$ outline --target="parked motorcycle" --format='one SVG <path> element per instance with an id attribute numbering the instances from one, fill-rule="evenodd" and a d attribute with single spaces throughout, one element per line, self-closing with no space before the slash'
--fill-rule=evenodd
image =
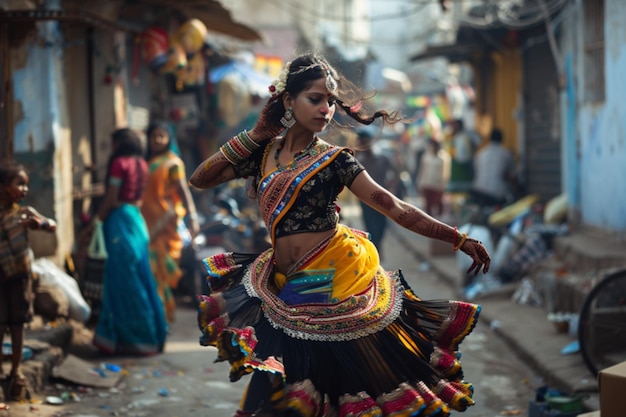
<path id="1" fill-rule="evenodd" d="M 206 281 L 207 272 L 202 260 L 218 253 L 228 252 L 251 253 L 259 253 L 271 247 L 268 231 L 258 213 L 258 209 L 250 204 L 242 209 L 237 200 L 230 193 L 223 193 L 218 196 L 209 211 L 209 215 L 200 217 L 200 231 L 190 244 L 184 249 L 180 264 L 183 274 L 177 292 L 182 295 L 192 296 L 195 302 L 197 294 L 209 294 L 211 290 Z"/>

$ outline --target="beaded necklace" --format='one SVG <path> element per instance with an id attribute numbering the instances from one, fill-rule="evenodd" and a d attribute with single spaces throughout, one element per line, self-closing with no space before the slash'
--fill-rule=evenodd
<path id="1" fill-rule="evenodd" d="M 293 159 L 289 165 L 284 166 L 280 164 L 279 159 L 279 155 L 284 146 L 285 140 L 284 138 L 280 141 L 276 149 L 274 156 L 275 163 L 278 170 L 292 169 L 296 167 L 298 159 L 304 156 L 309 154 L 317 140 L 317 137 L 314 137 L 311 141 L 303 150 L 299 151 L 294 154 Z"/>

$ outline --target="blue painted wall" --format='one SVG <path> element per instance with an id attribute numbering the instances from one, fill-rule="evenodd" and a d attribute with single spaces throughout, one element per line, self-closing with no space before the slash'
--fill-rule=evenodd
<path id="1" fill-rule="evenodd" d="M 582 219 L 584 224 L 618 232 L 626 232 L 626 76 L 626 27 L 623 22 L 626 21 L 626 3 L 621 0 L 605 0 L 605 49 L 606 63 L 605 68 L 606 98 L 604 103 L 597 104 L 583 103 L 580 107 L 578 116 L 580 140 L 580 199 Z"/>

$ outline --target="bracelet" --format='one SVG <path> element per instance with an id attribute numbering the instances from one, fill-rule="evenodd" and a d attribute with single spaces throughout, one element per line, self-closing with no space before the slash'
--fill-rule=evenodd
<path id="1" fill-rule="evenodd" d="M 260 147 L 260 144 L 256 142 L 249 136 L 248 131 L 244 129 L 244 130 L 237 135 L 243 146 L 251 153 L 253 152 Z"/>
<path id="2" fill-rule="evenodd" d="M 462 233 L 460 236 L 460 242 L 456 245 L 453 248 L 454 251 L 458 251 L 463 245 L 467 239 L 468 238 L 467 233 Z"/>
<path id="3" fill-rule="evenodd" d="M 254 151 L 260 147 L 260 145 L 251 139 L 246 130 L 245 130 L 232 138 L 220 147 L 220 151 L 231 164 L 236 165 L 248 158 Z"/>

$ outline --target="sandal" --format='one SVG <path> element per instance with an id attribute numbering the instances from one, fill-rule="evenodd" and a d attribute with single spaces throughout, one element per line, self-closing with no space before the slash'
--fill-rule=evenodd
<path id="1" fill-rule="evenodd" d="M 9 400 L 16 401 L 24 401 L 29 398 L 28 385 L 27 380 L 23 374 L 19 371 L 11 375 L 11 380 L 9 386 Z"/>

